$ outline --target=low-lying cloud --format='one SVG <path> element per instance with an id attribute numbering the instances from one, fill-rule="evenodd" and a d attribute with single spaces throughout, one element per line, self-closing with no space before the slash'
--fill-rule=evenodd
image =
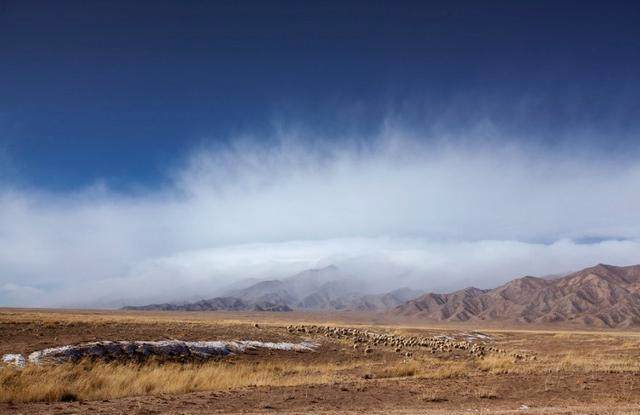
<path id="1" fill-rule="evenodd" d="M 383 289 L 392 275 L 396 281 L 426 289 L 449 289 L 471 284 L 489 287 L 521 274 L 540 275 L 568 271 L 600 262 L 625 264 L 640 263 L 640 160 L 613 154 L 602 156 L 586 150 L 526 145 L 499 139 L 475 145 L 471 137 L 453 140 L 419 140 L 388 131 L 371 140 L 312 141 L 291 132 L 267 143 L 243 138 L 224 148 L 195 149 L 182 166 L 168 166 L 168 184 L 164 189 L 123 194 L 100 184 L 73 192 L 55 193 L 6 185 L 0 192 L 0 305 L 63 305 L 106 306 L 124 303 L 214 296 L 218 289 L 238 279 L 282 277 L 306 268 L 335 264 Z"/>

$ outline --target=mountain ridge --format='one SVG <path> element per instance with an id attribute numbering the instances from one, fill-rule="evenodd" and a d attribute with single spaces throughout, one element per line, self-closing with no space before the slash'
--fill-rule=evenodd
<path id="1" fill-rule="evenodd" d="M 343 274 L 336 266 L 307 270 L 286 278 L 260 281 L 247 287 L 230 291 L 221 296 L 189 303 L 175 304 L 171 303 L 124 307 L 129 310 L 242 311 L 342 310 L 370 312 L 383 312 L 396 317 L 407 317 L 439 322 L 503 321 L 514 323 L 575 323 L 587 326 L 617 328 L 640 326 L 640 265 L 620 266 L 599 264 L 560 277 L 544 278 L 529 275 L 517 278 L 491 289 L 468 287 L 448 293 L 426 293 L 408 288 L 402 288 L 382 293 L 365 293 L 362 288 L 366 286 L 365 281 Z"/>
<path id="2" fill-rule="evenodd" d="M 469 288 L 446 294 L 429 293 L 409 301 L 392 309 L 389 313 L 396 316 L 411 317 L 436 321 L 477 321 L 490 320 L 532 323 L 574 322 L 587 326 L 610 327 L 627 327 L 640 325 L 640 265 L 621 267 L 603 264 L 599 264 L 558 278 L 550 279 L 528 276 L 517 278 L 493 289 L 485 290 Z"/>
<path id="3" fill-rule="evenodd" d="M 128 310 L 196 311 L 279 311 L 306 310 L 342 310 L 365 311 L 382 311 L 401 304 L 411 298 L 417 297 L 424 292 L 404 287 L 389 292 L 375 294 L 362 292 L 362 287 L 366 287 L 363 281 L 348 275 L 344 275 L 334 264 L 323 268 L 306 270 L 285 278 L 260 281 L 243 288 L 233 289 L 225 291 L 223 296 L 200 300 L 195 302 L 178 304 L 172 303 L 152 304 L 140 306 L 127 306 L 122 308 Z"/>

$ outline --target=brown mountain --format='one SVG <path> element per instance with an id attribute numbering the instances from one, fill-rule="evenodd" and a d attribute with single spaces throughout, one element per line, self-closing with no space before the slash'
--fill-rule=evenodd
<path id="1" fill-rule="evenodd" d="M 429 293 L 398 306 L 390 312 L 396 315 L 411 316 L 438 321 L 463 321 L 486 320 L 545 323 L 560 322 L 571 322 L 590 326 L 613 327 L 626 327 L 640 325 L 640 265 L 622 267 L 601 264 L 555 279 L 546 279 L 529 276 L 513 280 L 499 287 L 489 290 L 482 290 L 473 287 L 447 294 L 437 294 Z"/>

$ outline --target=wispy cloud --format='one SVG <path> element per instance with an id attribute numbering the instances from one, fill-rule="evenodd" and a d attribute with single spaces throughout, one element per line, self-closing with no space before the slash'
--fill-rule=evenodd
<path id="1" fill-rule="evenodd" d="M 105 184 L 64 194 L 5 185 L 0 194 L 0 305 L 108 304 L 119 299 L 145 300 L 205 294 L 238 278 L 282 276 L 308 267 L 336 263 L 355 274 L 383 282 L 388 274 L 404 275 L 408 283 L 427 288 L 451 288 L 465 283 L 488 286 L 520 274 L 543 274 L 570 270 L 598 262 L 640 263 L 640 161 L 611 154 L 604 157 L 587 150 L 549 148 L 520 144 L 497 136 L 474 143 L 475 132 L 463 137 L 416 138 L 390 127 L 371 140 L 308 140 L 299 133 L 286 131 L 268 143 L 250 138 L 238 139 L 225 148 L 195 149 L 183 165 L 169 169 L 170 184 L 161 190 L 124 194 L 113 192 Z M 587 238 L 599 241 L 588 244 L 572 242 Z"/>

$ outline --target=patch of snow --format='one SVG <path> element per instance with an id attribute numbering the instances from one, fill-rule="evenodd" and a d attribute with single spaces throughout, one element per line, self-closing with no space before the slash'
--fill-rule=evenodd
<path id="1" fill-rule="evenodd" d="M 17 367 L 22 368 L 24 367 L 26 362 L 24 356 L 21 354 L 4 354 L 2 357 L 2 362 L 6 364 L 12 365 Z"/>
<path id="2" fill-rule="evenodd" d="M 432 338 L 439 339 L 448 340 L 452 341 L 456 339 L 455 338 L 447 335 L 437 335 L 439 336 L 435 336 Z"/>
<path id="3" fill-rule="evenodd" d="M 196 342 L 182 342 L 188 350 L 190 354 L 198 358 L 202 358 L 204 359 L 219 356 L 225 356 L 234 353 L 234 349 L 232 342 L 216 341 L 198 341 Z"/>
<path id="4" fill-rule="evenodd" d="M 519 410 L 524 411 L 529 409 L 529 406 L 528 406 L 524 404 L 522 404 L 519 408 Z"/>
<path id="5" fill-rule="evenodd" d="M 31 353 L 28 357 L 29 362 L 35 364 L 46 362 L 53 362 L 57 363 L 79 360 L 83 358 L 99 358 L 107 360 L 119 360 L 123 359 L 140 360 L 153 356 L 176 358 L 185 358 L 206 359 L 214 357 L 221 357 L 231 354 L 241 353 L 248 349 L 264 348 L 268 349 L 292 351 L 312 351 L 319 346 L 315 343 L 306 342 L 300 343 L 279 343 L 255 341 L 204 341 L 188 342 L 177 340 L 169 340 L 165 341 L 108 341 L 85 343 L 77 345 L 70 345 L 45 349 Z"/>
<path id="6" fill-rule="evenodd" d="M 465 337 L 466 341 L 472 342 L 478 340 L 492 340 L 491 336 L 482 333 L 476 332 L 472 332 L 470 333 L 462 333 L 461 335 Z"/>
<path id="7" fill-rule="evenodd" d="M 277 350 L 294 351 L 310 351 L 314 350 L 318 347 L 317 343 L 308 342 L 296 343 L 288 343 L 284 342 L 276 343 L 271 342 L 251 341 L 240 341 L 235 343 L 239 345 L 244 352 L 244 348 L 264 348 Z"/>

